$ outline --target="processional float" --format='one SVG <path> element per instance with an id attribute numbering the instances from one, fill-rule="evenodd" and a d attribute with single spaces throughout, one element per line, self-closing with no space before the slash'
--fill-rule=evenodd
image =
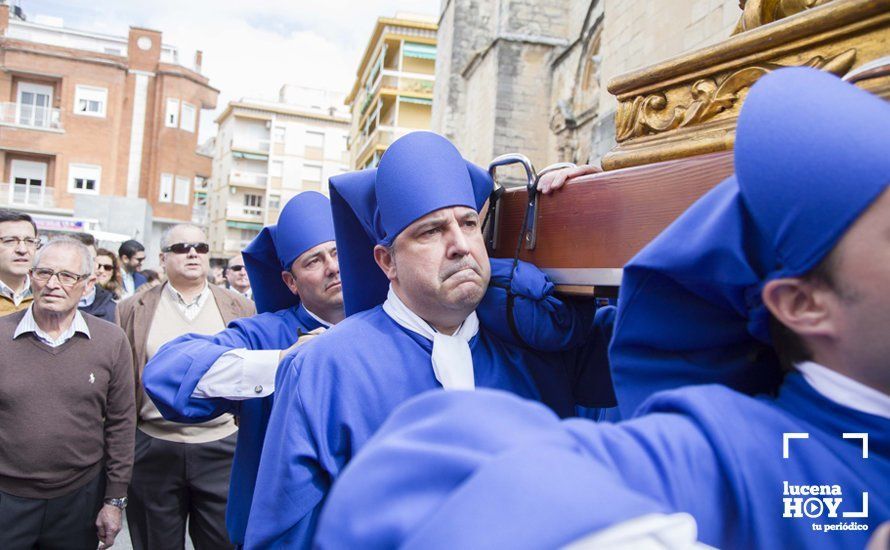
<path id="1" fill-rule="evenodd" d="M 617 97 L 616 146 L 602 158 L 604 172 L 573 178 L 561 192 L 544 196 L 534 191 L 537 178 L 560 164 L 538 172 L 523 155 L 505 155 L 494 160 L 489 168 L 497 183 L 498 169 L 511 163 L 524 166 L 529 185 L 498 192 L 485 233 L 494 257 L 513 257 L 518 252 L 519 258 L 541 266 L 562 293 L 614 298 L 621 280 L 622 266 L 695 201 L 733 172 L 732 151 L 737 118 L 750 86 L 762 76 L 778 68 L 807 66 L 830 72 L 890 101 L 890 0 L 746 0 L 741 19 L 731 37 L 722 42 L 612 79 L 607 89 Z"/>

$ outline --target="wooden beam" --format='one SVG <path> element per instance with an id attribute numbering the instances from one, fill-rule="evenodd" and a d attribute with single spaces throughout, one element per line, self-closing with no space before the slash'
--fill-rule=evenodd
<path id="1" fill-rule="evenodd" d="M 552 195 L 538 196 L 537 243 L 535 250 L 522 250 L 520 257 L 546 270 L 556 284 L 578 286 L 611 286 L 620 283 L 620 269 L 639 251 L 701 196 L 734 172 L 731 151 L 712 154 L 583 176 L 570 181 L 564 189 Z M 524 188 L 507 190 L 499 204 L 499 242 L 493 257 L 513 257 L 524 213 L 527 195 Z"/>

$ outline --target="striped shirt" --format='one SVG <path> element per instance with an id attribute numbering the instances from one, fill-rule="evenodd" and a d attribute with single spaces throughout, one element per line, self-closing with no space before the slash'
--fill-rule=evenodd
<path id="1" fill-rule="evenodd" d="M 191 302 L 187 302 L 181 293 L 168 282 L 166 287 L 179 311 L 190 321 L 194 320 L 201 311 L 204 305 L 211 296 L 211 291 L 207 282 L 202 291 Z"/>
<path id="2" fill-rule="evenodd" d="M 18 338 L 20 335 L 32 332 L 36 335 L 39 340 L 53 348 L 60 346 L 73 337 L 75 333 L 80 332 L 91 338 L 89 329 L 80 311 L 76 310 L 74 318 L 67 329 L 60 334 L 58 338 L 54 339 L 40 328 L 34 318 L 32 311 L 33 305 L 28 307 L 26 312 L 17 326 L 12 339 Z"/>

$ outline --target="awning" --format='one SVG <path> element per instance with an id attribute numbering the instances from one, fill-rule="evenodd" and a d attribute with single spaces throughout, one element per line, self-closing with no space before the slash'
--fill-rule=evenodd
<path id="1" fill-rule="evenodd" d="M 239 158 L 249 160 L 255 160 L 268 161 L 268 155 L 242 152 L 238 151 L 232 152 L 233 158 Z"/>
<path id="2" fill-rule="evenodd" d="M 258 230 L 256 231 L 262 230 L 263 227 L 262 224 L 246 222 L 232 221 L 227 221 L 226 223 L 227 227 L 234 228 L 243 229 Z"/>
<path id="3" fill-rule="evenodd" d="M 426 105 L 432 105 L 432 99 L 424 98 L 419 98 L 404 96 L 400 96 L 398 101 L 405 103 L 412 103 Z"/>
<path id="4" fill-rule="evenodd" d="M 405 42 L 402 50 L 405 57 L 410 57 L 424 59 L 435 60 L 437 50 L 436 45 L 418 43 L 414 42 Z"/>

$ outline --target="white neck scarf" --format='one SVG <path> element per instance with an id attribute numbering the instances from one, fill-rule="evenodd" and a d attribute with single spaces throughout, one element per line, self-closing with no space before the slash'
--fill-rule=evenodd
<path id="1" fill-rule="evenodd" d="M 399 325 L 432 341 L 433 347 L 431 362 L 436 378 L 445 389 L 464 390 L 471 390 L 475 389 L 473 362 L 469 342 L 479 331 L 479 323 L 475 311 L 469 315 L 454 334 L 450 336 L 439 332 L 408 308 L 399 298 L 390 286 L 387 298 L 383 305 L 384 311 Z"/>
<path id="2" fill-rule="evenodd" d="M 825 397 L 839 404 L 858 411 L 890 419 L 890 396 L 819 364 L 811 361 L 805 361 L 795 365 L 809 384 L 819 393 Z"/>

